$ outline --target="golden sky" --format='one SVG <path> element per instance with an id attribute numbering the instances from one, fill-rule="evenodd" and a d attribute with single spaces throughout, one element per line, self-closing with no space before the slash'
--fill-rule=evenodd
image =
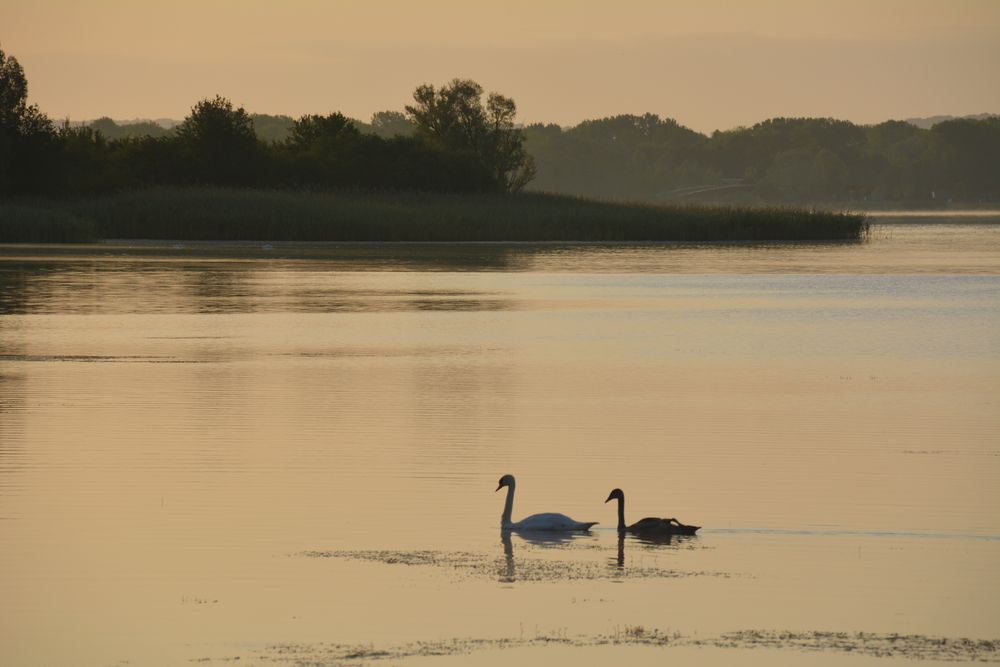
<path id="1" fill-rule="evenodd" d="M 296 115 L 340 111 L 363 120 L 381 109 L 403 109 L 416 85 L 467 77 L 516 99 L 522 120 L 575 124 L 581 120 L 620 113 L 654 112 L 704 132 L 750 124 L 775 116 L 829 116 L 863 122 L 919 116 L 1000 112 L 1000 0 L 516 0 L 486 3 L 473 0 L 172 0 L 0 0 L 0 47 L 25 66 L 32 100 L 53 118 L 183 117 L 197 100 L 219 93 L 254 112 Z"/>

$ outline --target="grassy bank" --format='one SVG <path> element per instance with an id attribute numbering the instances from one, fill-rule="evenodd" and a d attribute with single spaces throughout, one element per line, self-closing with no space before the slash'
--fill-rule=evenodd
<path id="1" fill-rule="evenodd" d="M 424 193 L 322 193 L 212 188 L 159 188 L 83 199 L 20 201 L 0 204 L 0 242 L 76 242 L 109 238 L 199 240 L 476 242 L 483 241 L 647 241 L 844 240 L 860 239 L 869 226 L 863 215 L 812 211 L 801 209 L 699 206 L 659 206 L 595 201 L 565 196 L 534 193 L 511 195 L 455 195 Z"/>

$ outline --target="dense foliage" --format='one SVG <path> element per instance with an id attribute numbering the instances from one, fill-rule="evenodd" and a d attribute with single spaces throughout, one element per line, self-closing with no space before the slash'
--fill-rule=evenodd
<path id="1" fill-rule="evenodd" d="M 0 193 L 26 191 L 45 178 L 46 168 L 56 159 L 58 144 L 52 122 L 35 106 L 27 104 L 28 85 L 22 68 L 14 57 L 9 57 L 0 49 Z"/>
<path id="2" fill-rule="evenodd" d="M 533 189 L 591 196 L 653 201 L 690 198 L 782 202 L 898 202 L 931 204 L 949 201 L 999 201 L 1000 193 L 1000 117 L 946 120 L 927 130 L 898 120 L 865 127 L 833 119 L 779 118 L 705 137 L 671 120 L 648 114 L 641 116 L 625 115 L 585 122 L 567 130 L 555 125 L 532 125 L 526 128 L 526 147 L 536 160 L 538 173 Z"/>
<path id="3" fill-rule="evenodd" d="M 442 149 L 472 156 L 487 168 L 493 181 L 500 184 L 503 191 L 518 192 L 535 176 L 534 162 L 524 149 L 522 133 L 515 126 L 516 106 L 513 100 L 496 93 L 490 93 L 484 106 L 482 102 L 483 88 L 473 81 L 456 79 L 437 91 L 432 85 L 421 85 L 414 93 L 415 105 L 405 107 L 415 126 L 417 135 Z"/>
<path id="4" fill-rule="evenodd" d="M 865 127 L 829 119 L 773 119 L 756 125 L 705 136 L 669 120 L 648 114 L 586 121 L 572 128 L 537 124 L 526 127 L 524 146 L 538 172 L 529 189 L 593 197 L 646 201 L 693 200 L 759 202 L 806 202 L 932 205 L 954 200 L 958 202 L 1000 201 L 1000 118 L 948 119 L 926 129 L 898 120 Z M 370 124 L 349 120 L 357 132 L 356 140 L 372 134 L 389 141 L 416 134 L 414 123 L 400 112 L 378 112 Z M 267 116 L 251 115 L 256 134 L 265 144 L 288 143 L 298 121 L 286 116 Z M 150 125 L 149 136 L 166 136 L 168 131 L 152 124 L 114 126 L 106 118 L 89 125 L 104 136 L 136 139 Z"/>
<path id="5" fill-rule="evenodd" d="M 379 112 L 362 132 L 355 122 L 338 113 L 304 116 L 296 120 L 280 116 L 254 116 L 220 96 L 198 102 L 181 124 L 169 131 L 156 128 L 143 135 L 103 118 L 90 125 L 57 127 L 34 106 L 27 106 L 27 83 L 18 61 L 0 52 L 0 193 L 62 195 L 99 193 L 157 186 L 188 186 L 209 185 L 257 187 L 393 189 L 450 192 L 504 192 L 521 188 L 530 176 L 521 131 L 513 127 L 515 106 L 510 99 L 491 93 L 480 122 L 482 141 L 473 145 L 455 144 L 423 130 L 418 110 L 409 118 L 398 112 Z M 477 105 L 483 90 L 472 82 L 464 82 L 477 92 L 464 103 Z M 422 86 L 415 92 L 416 110 L 422 109 L 424 91 L 434 87 Z"/>
<path id="6" fill-rule="evenodd" d="M 834 119 L 780 118 L 707 136 L 656 115 L 625 115 L 587 121 L 570 128 L 539 124 L 517 128 L 515 101 L 494 92 L 487 95 L 475 81 L 455 79 L 445 86 L 420 85 L 405 112 L 380 111 L 367 124 L 336 113 L 298 117 L 250 114 L 221 96 L 197 102 L 182 123 L 170 130 L 150 121 L 123 125 L 104 117 L 86 125 L 56 127 L 36 106 L 27 104 L 27 82 L 18 61 L 0 51 L 0 194 L 91 194 L 158 186 L 226 186 L 313 189 L 394 189 L 448 192 L 515 192 L 523 188 L 590 197 L 654 202 L 677 201 L 768 202 L 931 205 L 951 201 L 1000 201 L 1000 116 L 945 120 L 928 129 L 897 120 L 865 127 Z"/>

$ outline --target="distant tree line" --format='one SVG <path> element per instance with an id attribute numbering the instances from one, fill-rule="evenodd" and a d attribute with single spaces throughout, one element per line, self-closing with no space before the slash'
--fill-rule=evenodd
<path id="1" fill-rule="evenodd" d="M 685 198 L 803 202 L 889 202 L 1000 201 L 1000 117 L 946 120 L 926 129 L 898 120 L 863 127 L 846 121 L 818 118 L 775 118 L 750 127 L 716 132 L 709 137 L 653 114 L 617 116 L 584 122 L 572 128 L 538 124 L 525 127 L 526 147 L 538 166 L 532 189 L 598 197 L 653 201 Z"/>
<path id="2" fill-rule="evenodd" d="M 457 79 L 442 87 L 421 85 L 404 111 L 380 111 L 367 124 L 340 114 L 291 116 L 251 114 L 222 97 L 199 101 L 179 126 L 168 129 L 151 122 L 121 124 L 105 117 L 84 125 L 56 124 L 27 100 L 27 83 L 19 63 L 0 51 L 0 194 L 80 194 L 165 185 L 228 185 L 252 187 L 397 189 L 454 192 L 518 191 L 524 188 L 600 198 L 652 201 L 695 199 L 704 200 L 787 202 L 887 202 L 923 204 L 949 201 L 1000 201 L 1000 117 L 945 120 L 928 129 L 898 120 L 865 127 L 834 119 L 780 118 L 707 136 L 654 114 L 617 116 L 584 122 L 572 128 L 541 124 L 517 127 L 515 101 L 495 93 L 486 94 L 476 82 Z"/>
<path id="3" fill-rule="evenodd" d="M 641 116 L 624 115 L 584 122 L 572 128 L 538 124 L 524 127 L 524 146 L 538 169 L 529 189 L 593 197 L 644 201 L 701 200 L 784 202 L 909 203 L 917 205 L 948 202 L 1000 201 L 1000 120 L 997 116 L 940 120 L 929 129 L 898 120 L 865 127 L 829 119 L 773 119 L 757 125 L 705 136 L 668 119 L 649 114 Z M 414 135 L 415 123 L 402 112 L 383 111 L 374 115 L 371 123 L 351 120 L 358 131 L 387 138 Z M 287 141 L 295 121 L 290 117 L 251 115 L 258 138 L 276 142 Z M 137 135 L 152 123 L 116 125 L 107 118 L 89 124 L 107 137 Z M 156 126 L 153 137 L 169 132 Z"/>
<path id="4" fill-rule="evenodd" d="M 176 123 L 172 122 L 163 124 L 150 120 L 128 121 L 116 121 L 107 116 L 90 121 L 74 123 L 78 126 L 85 125 L 102 134 L 105 139 L 112 140 L 149 136 L 154 137 L 163 137 L 169 135 Z M 403 112 L 387 110 L 377 112 L 372 115 L 370 122 L 366 122 L 350 117 L 351 122 L 361 133 L 372 134 L 388 139 L 398 136 L 413 136 L 416 132 L 416 126 Z M 253 123 L 255 133 L 259 139 L 265 142 L 281 143 L 289 139 L 295 120 L 292 116 L 284 115 L 275 115 L 252 113 L 250 117 Z"/>
<path id="5" fill-rule="evenodd" d="M 151 123 L 136 128 L 103 118 L 85 126 L 56 125 L 34 105 L 27 105 L 27 82 L 18 61 L 0 51 L 0 194 L 83 194 L 164 185 L 218 185 L 256 187 L 393 189 L 456 192 L 516 191 L 522 188 L 532 176 L 531 160 L 523 148 L 523 132 L 513 124 L 517 107 L 511 99 L 492 92 L 483 101 L 483 89 L 475 82 L 457 79 L 438 89 L 430 85 L 419 86 L 407 111 L 376 113 L 365 132 L 341 113 L 303 116 L 286 124 L 281 116 L 253 116 L 221 96 L 197 102 L 183 122 L 169 131 Z M 261 131 L 275 138 L 266 141 L 258 135 Z"/>

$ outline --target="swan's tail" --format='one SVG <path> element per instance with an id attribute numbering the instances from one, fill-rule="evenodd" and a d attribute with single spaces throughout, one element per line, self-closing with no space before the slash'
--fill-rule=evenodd
<path id="1" fill-rule="evenodd" d="M 598 524 L 600 522 L 584 522 L 579 524 L 579 530 L 584 531 L 589 531 L 591 527 Z"/>

